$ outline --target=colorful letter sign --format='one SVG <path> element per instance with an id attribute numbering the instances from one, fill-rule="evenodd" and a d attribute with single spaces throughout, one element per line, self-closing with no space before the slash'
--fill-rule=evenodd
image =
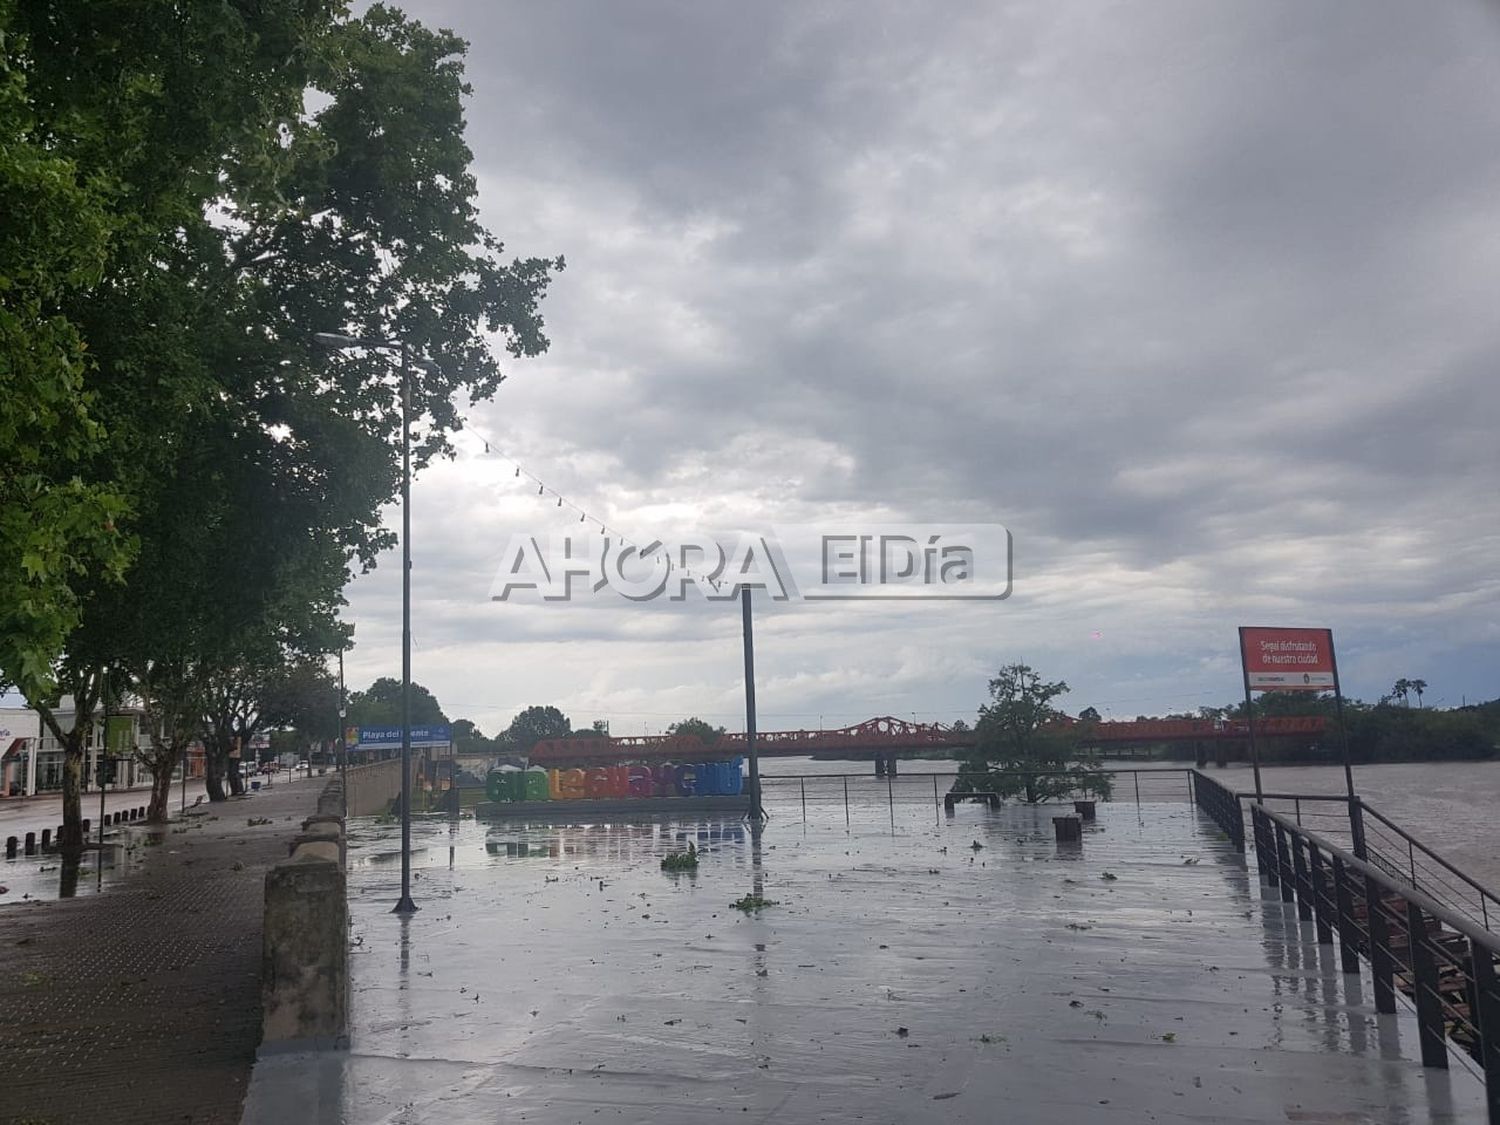
<path id="1" fill-rule="evenodd" d="M 591 800 L 627 798 L 714 796 L 737 796 L 743 792 L 742 757 L 724 761 L 683 764 L 662 763 L 654 766 L 637 765 L 545 770 L 535 765 L 526 770 L 498 769 L 488 773 L 486 786 L 489 800 L 499 802 Z"/>
<path id="2" fill-rule="evenodd" d="M 1240 632 L 1242 658 L 1247 686 L 1250 691 L 1333 691 L 1337 687 L 1331 630 L 1314 628 L 1241 627 Z"/>

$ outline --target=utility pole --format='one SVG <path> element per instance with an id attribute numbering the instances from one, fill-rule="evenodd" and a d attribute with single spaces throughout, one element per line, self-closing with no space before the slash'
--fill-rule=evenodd
<path id="1" fill-rule="evenodd" d="M 750 768 L 751 819 L 757 824 L 765 818 L 761 797 L 758 751 L 756 740 L 756 717 L 753 633 L 751 597 L 751 591 L 748 585 L 741 588 L 742 619 L 746 708 L 746 745 Z"/>

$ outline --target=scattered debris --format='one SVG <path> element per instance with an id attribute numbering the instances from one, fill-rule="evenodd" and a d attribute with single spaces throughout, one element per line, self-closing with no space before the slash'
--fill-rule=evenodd
<path id="1" fill-rule="evenodd" d="M 660 866 L 662 870 L 670 872 L 683 871 L 697 871 L 699 864 L 699 858 L 694 844 L 689 840 L 687 852 L 672 852 L 662 858 Z M 605 886 L 601 880 L 601 889 Z"/>
<path id="2" fill-rule="evenodd" d="M 898 1037 L 903 1038 L 908 1037 L 910 1033 L 908 1028 L 904 1026 L 898 1026 L 895 1033 Z"/>
<path id="3" fill-rule="evenodd" d="M 766 899 L 756 894 L 748 894 L 730 904 L 734 908 L 748 914 L 766 907 L 778 905 L 777 901 Z"/>
<path id="4" fill-rule="evenodd" d="M 1116 881 L 1118 877 L 1111 872 L 1106 871 L 1101 874 L 1100 878 L 1104 881 L 1111 882 Z"/>

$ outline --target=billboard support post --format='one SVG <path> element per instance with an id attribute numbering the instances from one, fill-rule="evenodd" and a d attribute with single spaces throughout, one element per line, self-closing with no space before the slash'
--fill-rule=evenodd
<path id="1" fill-rule="evenodd" d="M 1253 705 L 1245 646 L 1245 628 L 1241 627 L 1239 631 L 1241 655 L 1242 675 L 1244 683 L 1245 709 L 1249 746 L 1253 772 L 1256 798 L 1257 803 L 1263 804 L 1263 788 L 1258 747 L 1255 736 Z"/>

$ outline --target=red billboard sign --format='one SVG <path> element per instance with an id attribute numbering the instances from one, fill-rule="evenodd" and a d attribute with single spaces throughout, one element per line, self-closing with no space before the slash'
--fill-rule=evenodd
<path id="1" fill-rule="evenodd" d="M 1250 691 L 1333 691 L 1337 687 L 1331 629 L 1257 627 L 1241 627 L 1240 632 L 1242 659 L 1247 685 Z"/>

